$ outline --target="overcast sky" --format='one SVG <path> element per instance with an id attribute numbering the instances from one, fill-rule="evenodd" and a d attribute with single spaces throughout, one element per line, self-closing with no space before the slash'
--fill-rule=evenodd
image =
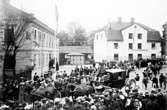
<path id="1" fill-rule="evenodd" d="M 28 12 L 34 13 L 35 16 L 46 24 L 53 28 L 55 28 L 56 17 L 55 16 L 55 1 L 56 3 L 58 8 L 59 16 L 59 30 L 63 30 L 67 27 L 70 22 L 76 22 L 81 24 L 87 31 L 91 31 L 99 28 L 102 27 L 111 21 L 116 21 L 118 17 L 122 17 L 123 22 L 124 21 L 130 21 L 130 17 L 134 17 L 136 22 L 139 22 L 157 30 L 162 31 L 162 26 L 167 20 L 167 0 L 11 0 L 11 3 L 19 8 L 21 8 Z"/>

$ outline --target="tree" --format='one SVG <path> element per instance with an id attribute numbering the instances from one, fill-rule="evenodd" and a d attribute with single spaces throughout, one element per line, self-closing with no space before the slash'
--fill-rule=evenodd
<path id="1" fill-rule="evenodd" d="M 71 23 L 70 23 L 68 27 L 69 33 L 73 40 L 73 45 L 78 45 L 78 46 L 82 45 L 87 44 L 86 30 L 79 24 L 74 22 L 73 22 Z"/>
<path id="2" fill-rule="evenodd" d="M 75 45 L 83 45 L 87 44 L 86 32 L 84 28 L 80 27 L 79 27 L 75 30 L 74 39 Z"/>
<path id="3" fill-rule="evenodd" d="M 6 76 L 5 71 L 6 69 L 10 69 L 14 72 L 13 73 L 14 78 L 16 74 L 16 68 L 15 70 L 16 62 L 16 56 L 19 49 L 23 47 L 26 40 L 30 40 L 31 33 L 32 33 L 30 29 L 28 27 L 30 23 L 31 23 L 33 18 L 32 16 L 28 17 L 19 16 L 19 17 L 16 15 L 10 14 L 6 16 L 5 23 L 5 36 L 3 45 L 4 53 L 4 58 L 3 71 L 4 77 Z"/>
<path id="4" fill-rule="evenodd" d="M 60 42 L 59 46 L 60 45 L 61 46 L 65 46 L 72 45 L 71 41 L 72 43 L 72 39 L 67 32 L 63 31 L 62 31 L 58 33 L 57 36 L 59 38 Z"/>

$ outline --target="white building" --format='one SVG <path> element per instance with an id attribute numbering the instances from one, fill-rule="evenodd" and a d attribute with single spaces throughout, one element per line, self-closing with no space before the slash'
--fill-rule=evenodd
<path id="1" fill-rule="evenodd" d="M 122 61 L 129 60 L 131 61 L 139 58 L 143 58 L 143 59 L 147 58 L 151 58 L 156 57 L 156 58 L 161 57 L 161 39 L 160 34 L 159 32 L 144 25 L 139 23 L 134 22 L 134 17 L 133 19 L 132 17 L 130 22 L 122 22 L 121 18 L 120 17 L 118 21 L 109 23 L 108 25 L 103 28 L 96 31 L 94 35 L 94 58 L 95 62 L 112 61 Z"/>

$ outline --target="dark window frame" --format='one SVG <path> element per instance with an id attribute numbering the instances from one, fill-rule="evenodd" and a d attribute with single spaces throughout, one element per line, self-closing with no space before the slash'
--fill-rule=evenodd
<path id="1" fill-rule="evenodd" d="M 119 54 L 115 53 L 114 56 L 114 60 L 117 61 L 119 60 Z"/>
<path id="2" fill-rule="evenodd" d="M 156 58 L 156 54 L 154 53 L 152 53 L 151 56 L 152 59 Z"/>
<path id="3" fill-rule="evenodd" d="M 128 54 L 128 59 L 129 61 L 133 61 L 133 54 Z"/>
<path id="4" fill-rule="evenodd" d="M 129 45 L 129 49 L 133 49 L 133 43 L 129 43 L 128 47 Z"/>
<path id="5" fill-rule="evenodd" d="M 151 43 L 151 48 L 154 49 L 156 48 L 156 44 L 155 43 Z"/>
<path id="6" fill-rule="evenodd" d="M 138 49 L 140 49 L 141 51 L 142 47 L 142 43 L 138 43 Z"/>
<path id="7" fill-rule="evenodd" d="M 118 49 L 118 43 L 114 43 L 114 49 Z"/>
<path id="8" fill-rule="evenodd" d="M 137 54 L 137 58 L 140 59 L 142 59 L 142 54 Z"/>
<path id="9" fill-rule="evenodd" d="M 142 33 L 138 33 L 138 39 L 142 39 Z"/>
<path id="10" fill-rule="evenodd" d="M 131 39 L 133 39 L 133 33 L 129 33 L 129 34 L 128 38 Z"/>

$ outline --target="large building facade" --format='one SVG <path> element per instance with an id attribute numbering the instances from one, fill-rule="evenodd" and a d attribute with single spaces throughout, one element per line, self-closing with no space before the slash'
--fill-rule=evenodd
<path id="1" fill-rule="evenodd" d="M 21 47 L 21 48 L 18 49 L 16 59 L 16 73 L 21 73 L 29 67 L 34 67 L 32 71 L 32 73 L 31 77 L 33 77 L 34 73 L 36 73 L 40 75 L 43 74 L 49 70 L 49 62 L 53 59 L 56 65 L 56 62 L 59 62 L 59 39 L 57 39 L 55 31 L 40 21 L 31 14 L 25 12 L 21 10 L 14 7 L 8 3 L 3 4 L 5 5 L 1 4 L 3 8 L 4 12 L 0 14 L 7 17 L 4 18 L 7 19 L 8 19 L 8 17 L 13 15 L 23 19 L 31 18 L 30 21 L 30 22 L 23 33 L 24 39 L 25 39 Z M 1 34 L 0 39 L 2 43 L 5 38 L 4 37 L 4 31 L 5 27 L 3 28 L 1 24 Z M 17 22 L 17 20 L 13 22 L 16 25 L 14 30 L 16 30 L 17 26 L 20 21 L 18 20 Z M 2 54 L 3 53 L 2 49 L 1 52 Z M 3 22 L 0 23 L 3 24 Z M 28 31 L 29 33 L 29 34 L 27 33 Z M 0 55 L 2 56 L 4 54 Z"/>
<path id="2" fill-rule="evenodd" d="M 130 22 L 122 22 L 121 18 L 120 17 L 118 21 L 109 23 L 108 25 L 103 28 L 96 31 L 94 35 L 94 58 L 95 62 L 101 62 L 108 61 L 106 62 L 113 61 L 131 61 L 136 60 L 140 58 L 146 59 L 147 58 L 156 58 L 161 57 L 161 39 L 160 34 L 159 32 L 144 25 L 139 23 L 135 23 L 134 20 L 134 18 L 132 18 Z"/>
<path id="3" fill-rule="evenodd" d="M 163 46 L 162 48 L 163 54 L 166 58 L 167 54 L 167 21 L 163 26 L 163 42 L 162 40 Z"/>

